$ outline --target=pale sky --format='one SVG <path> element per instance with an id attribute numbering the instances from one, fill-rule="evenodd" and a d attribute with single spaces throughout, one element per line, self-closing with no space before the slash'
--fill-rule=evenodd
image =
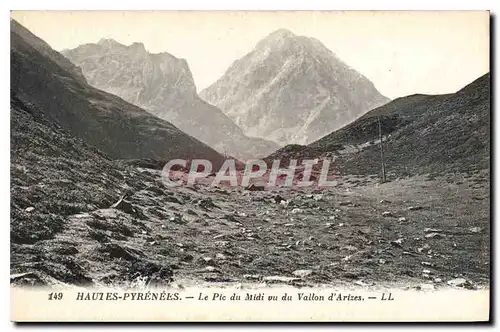
<path id="1" fill-rule="evenodd" d="M 489 13 L 484 11 L 468 12 L 321 12 L 317 11 L 287 12 L 209 12 L 117 11 L 14 11 L 11 16 L 58 51 L 85 43 L 96 43 L 102 38 L 112 38 L 126 45 L 141 41 L 151 53 L 168 52 L 177 57 L 186 59 L 192 72 L 199 91 L 217 80 L 234 61 L 252 50 L 259 40 L 279 28 L 286 28 L 296 34 L 317 38 L 349 65 L 371 80 L 382 94 L 390 98 L 395 98 L 416 93 L 440 94 L 454 92 L 489 71 Z"/>

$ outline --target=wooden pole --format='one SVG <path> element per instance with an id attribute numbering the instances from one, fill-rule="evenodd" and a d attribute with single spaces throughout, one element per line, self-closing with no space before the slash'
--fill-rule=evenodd
<path id="1" fill-rule="evenodd" d="M 383 143 L 383 139 L 382 133 L 380 116 L 379 115 L 378 120 L 379 137 L 380 143 L 380 149 L 381 161 L 382 181 L 380 182 L 385 183 L 386 181 L 386 173 L 384 156 Z"/>

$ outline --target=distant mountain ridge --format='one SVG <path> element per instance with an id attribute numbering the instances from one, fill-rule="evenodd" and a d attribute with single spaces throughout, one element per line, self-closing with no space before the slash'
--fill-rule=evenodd
<path id="1" fill-rule="evenodd" d="M 201 92 L 200 96 L 208 102 L 218 107 L 231 118 L 250 136 L 263 137 L 273 140 L 281 145 L 292 144 L 308 144 L 349 123 L 371 109 L 385 104 L 389 99 L 380 94 L 368 79 L 347 65 L 317 39 L 296 35 L 285 29 L 280 29 L 258 42 L 255 48 L 242 58 L 234 62 L 221 78 Z"/>
<path id="2" fill-rule="evenodd" d="M 169 121 L 182 130 L 211 146 L 220 152 L 242 158 L 264 156 L 279 148 L 277 144 L 263 139 L 247 137 L 237 125 L 219 109 L 202 100 L 197 94 L 194 80 L 186 60 L 177 58 L 166 52 L 154 54 L 147 51 L 142 43 L 134 43 L 128 46 L 123 45 L 112 39 L 103 39 L 96 43 L 85 44 L 71 50 L 65 50 L 61 52 L 76 65 L 82 68 L 83 73 L 90 85 L 121 97 L 127 101 L 148 111 L 162 119 Z"/>

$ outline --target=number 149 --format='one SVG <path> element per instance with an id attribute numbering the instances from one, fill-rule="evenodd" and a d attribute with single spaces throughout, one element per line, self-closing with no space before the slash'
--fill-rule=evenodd
<path id="1" fill-rule="evenodd" d="M 53 292 L 49 294 L 48 299 L 51 300 L 61 300 L 63 297 L 63 293 L 57 293 L 57 292 L 55 293 Z"/>

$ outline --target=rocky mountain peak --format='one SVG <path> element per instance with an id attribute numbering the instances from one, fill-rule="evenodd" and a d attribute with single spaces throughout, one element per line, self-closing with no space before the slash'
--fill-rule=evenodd
<path id="1" fill-rule="evenodd" d="M 143 43 L 135 42 L 128 46 L 111 39 L 101 39 L 97 44 L 85 44 L 71 50 L 66 50 L 62 53 L 74 63 L 81 67 L 90 84 L 98 88 L 117 95 L 132 103 L 148 109 L 152 97 L 161 94 L 162 99 L 154 102 L 165 103 L 169 99 L 182 97 L 190 100 L 196 92 L 196 88 L 192 74 L 187 63 L 184 59 L 179 59 L 168 53 L 148 53 Z"/>
<path id="2" fill-rule="evenodd" d="M 369 80 L 345 63 L 317 39 L 305 36 L 299 36 L 286 29 L 279 29 L 258 42 L 254 49 L 234 63 L 219 80 L 201 92 L 200 96 L 210 103 L 218 107 L 243 129 L 247 135 L 271 139 L 281 145 L 294 144 L 307 144 L 347 124 L 371 109 L 385 103 L 389 100 L 380 94 Z"/>
<path id="3" fill-rule="evenodd" d="M 98 42 L 97 44 L 103 46 L 108 47 L 121 46 L 125 46 L 115 40 L 111 38 L 101 38 Z"/>
<path id="4" fill-rule="evenodd" d="M 300 58 L 305 56 L 312 59 L 320 56 L 329 57 L 333 60 L 341 62 L 344 66 L 348 66 L 341 61 L 335 53 L 329 49 L 319 40 L 313 37 L 297 35 L 286 29 L 279 29 L 258 42 L 253 51 L 255 53 L 264 53 L 268 54 L 277 52 L 285 56 L 289 56 L 293 55 L 296 59 L 300 60 Z"/>
<path id="5" fill-rule="evenodd" d="M 263 40 L 270 41 L 275 41 L 292 37 L 296 36 L 293 32 L 287 29 L 282 28 L 277 30 L 276 30 L 263 39 Z"/>
<path id="6" fill-rule="evenodd" d="M 147 53 L 146 49 L 144 44 L 140 42 L 135 42 L 128 46 L 121 43 L 111 38 L 103 38 L 98 41 L 97 45 L 101 46 L 109 51 L 116 52 L 124 52 L 124 51 L 143 54 Z M 91 46 L 96 45 L 94 44 L 90 44 Z M 67 51 L 69 50 L 64 50 Z"/>
<path id="7" fill-rule="evenodd" d="M 259 41 L 256 46 L 256 49 L 264 49 L 269 48 L 276 49 L 282 47 L 288 43 L 290 39 L 291 39 L 297 36 L 289 30 L 285 29 L 278 29 Z"/>
<path id="8" fill-rule="evenodd" d="M 135 42 L 133 43 L 128 47 L 135 50 L 139 50 L 145 52 L 146 50 L 144 44 L 140 42 Z"/>

